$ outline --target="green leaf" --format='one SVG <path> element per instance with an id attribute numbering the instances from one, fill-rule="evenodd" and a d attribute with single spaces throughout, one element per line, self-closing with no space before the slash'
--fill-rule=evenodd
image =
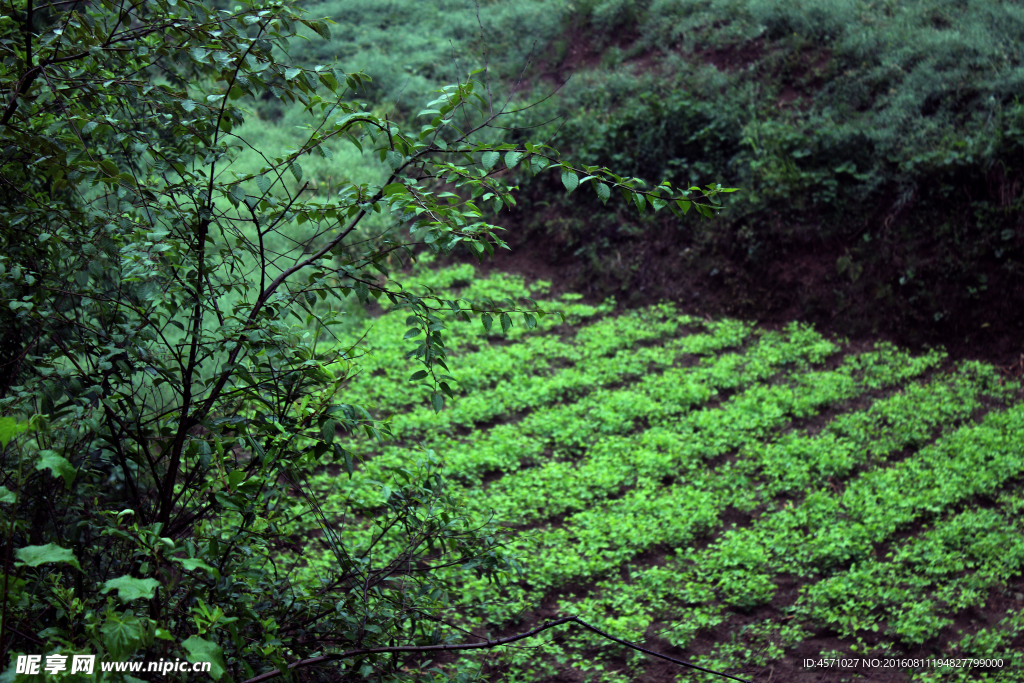
<path id="1" fill-rule="evenodd" d="M 40 458 L 35 467 L 38 470 L 49 469 L 54 476 L 58 476 L 63 478 L 67 487 L 70 488 L 74 480 L 77 473 L 73 465 L 66 459 L 55 452 L 50 450 L 45 450 L 40 452 Z"/>
<path id="2" fill-rule="evenodd" d="M 245 194 L 243 190 L 240 185 L 234 185 L 230 191 L 230 196 L 238 202 L 240 203 L 245 200 Z"/>
<path id="3" fill-rule="evenodd" d="M 410 377 L 410 381 L 418 381 L 423 379 L 427 377 L 428 373 L 424 369 L 416 372 Z"/>
<path id="4" fill-rule="evenodd" d="M 611 191 L 608 185 L 601 182 L 595 182 L 594 184 L 595 190 L 599 198 L 602 203 L 606 203 L 610 197 Z"/>
<path id="5" fill-rule="evenodd" d="M 289 68 L 285 70 L 285 80 L 292 80 L 302 72 L 302 68 Z"/>
<path id="6" fill-rule="evenodd" d="M 198 62 L 203 62 L 209 54 L 209 51 L 200 47 L 192 47 L 189 51 L 193 59 Z"/>
<path id="7" fill-rule="evenodd" d="M 500 322 L 503 332 L 507 332 L 512 326 L 512 320 L 508 313 L 503 312 L 500 316 Z"/>
<path id="8" fill-rule="evenodd" d="M 644 211 L 646 205 L 646 201 L 644 195 L 638 192 L 633 192 L 632 194 L 633 200 L 640 212 Z"/>
<path id="9" fill-rule="evenodd" d="M 12 417 L 0 417 L 0 447 L 6 448 L 7 444 L 18 434 L 25 432 L 28 428 L 28 422 L 20 422 Z"/>
<path id="10" fill-rule="evenodd" d="M 563 169 L 561 176 L 562 182 L 569 194 L 578 187 L 579 181 L 578 177 L 575 172 L 569 169 Z"/>
<path id="11" fill-rule="evenodd" d="M 439 413 L 444 407 L 445 402 L 442 393 L 434 393 L 431 400 L 432 406 L 436 413 Z"/>
<path id="12" fill-rule="evenodd" d="M 385 197 L 389 197 L 398 194 L 408 194 L 408 190 L 403 183 L 392 183 L 385 186 L 382 191 Z"/>
<path id="13" fill-rule="evenodd" d="M 350 451 L 346 449 L 342 449 L 342 454 L 346 471 L 349 475 L 351 480 L 354 471 L 354 464 L 352 459 L 352 455 Z"/>
<path id="14" fill-rule="evenodd" d="M 187 112 L 191 112 L 197 107 L 197 103 L 189 99 L 185 99 L 180 103 L 182 108 Z"/>
<path id="15" fill-rule="evenodd" d="M 0 503 L 12 504 L 16 502 L 16 497 L 13 491 L 11 491 L 4 486 L 0 486 Z"/>
<path id="16" fill-rule="evenodd" d="M 145 636 L 145 626 L 139 618 L 129 612 L 120 615 L 109 611 L 103 625 L 100 629 L 104 636 L 103 640 L 109 653 L 116 659 L 123 659 L 135 651 Z"/>
<path id="17" fill-rule="evenodd" d="M 303 173 L 302 169 L 298 164 L 293 162 L 289 167 L 289 169 L 295 178 L 297 182 L 302 182 Z"/>
<path id="18" fill-rule="evenodd" d="M 261 193 L 266 194 L 269 190 L 272 184 L 271 180 L 264 175 L 259 175 L 256 179 L 257 185 Z"/>
<path id="19" fill-rule="evenodd" d="M 312 29 L 319 35 L 326 40 L 330 40 L 331 34 L 329 26 L 323 21 L 313 21 L 305 22 L 304 23 Z"/>
<path id="20" fill-rule="evenodd" d="M 138 599 L 152 599 L 159 584 L 157 580 L 152 578 L 140 579 L 126 575 L 104 582 L 101 592 L 107 593 L 115 588 L 118 592 L 118 599 L 125 603 Z"/>
<path id="21" fill-rule="evenodd" d="M 203 570 L 215 576 L 219 577 L 219 573 L 216 568 L 210 566 L 206 563 L 196 558 L 176 558 L 170 558 L 179 564 L 187 571 L 193 571 L 197 569 Z"/>
<path id="22" fill-rule="evenodd" d="M 361 281 L 356 281 L 354 285 L 354 289 L 360 302 L 364 304 L 368 304 L 369 293 L 369 289 L 366 283 Z"/>
<path id="23" fill-rule="evenodd" d="M 523 157 L 523 153 L 516 151 L 510 151 L 505 154 L 504 160 L 506 165 L 509 170 L 514 169 L 522 158 Z"/>
<path id="24" fill-rule="evenodd" d="M 193 635 L 181 643 L 188 652 L 187 658 L 189 662 L 211 662 L 210 674 L 215 680 L 219 680 L 225 674 L 227 669 L 221 647 L 215 643 L 203 639 L 197 636 Z"/>
<path id="25" fill-rule="evenodd" d="M 16 550 L 15 555 L 20 564 L 32 567 L 52 563 L 64 563 L 69 564 L 80 570 L 78 560 L 70 549 L 63 548 L 53 543 L 40 546 L 27 546 Z"/>
<path id="26" fill-rule="evenodd" d="M 109 159 L 105 159 L 100 162 L 101 170 L 109 176 L 114 177 L 118 175 L 119 171 L 117 166 L 115 162 Z"/>
<path id="27" fill-rule="evenodd" d="M 337 93 L 340 88 L 340 84 L 334 75 L 330 73 L 321 73 L 319 76 L 319 80 L 333 92 Z"/>
<path id="28" fill-rule="evenodd" d="M 681 210 L 685 216 L 691 208 L 692 202 L 687 200 L 677 200 L 677 204 Z"/>
<path id="29" fill-rule="evenodd" d="M 482 163 L 485 169 L 489 172 L 495 165 L 500 157 L 500 153 L 495 151 L 484 152 L 481 158 Z"/>
<path id="30" fill-rule="evenodd" d="M 328 419 L 324 424 L 322 428 L 322 435 L 325 442 L 329 444 L 333 442 L 337 425 L 336 421 Z"/>

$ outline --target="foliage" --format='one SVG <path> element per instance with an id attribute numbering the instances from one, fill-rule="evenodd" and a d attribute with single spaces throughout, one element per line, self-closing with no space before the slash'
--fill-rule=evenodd
<path id="1" fill-rule="evenodd" d="M 415 113 L 416 105 L 445 83 L 464 80 L 469 72 L 488 64 L 497 75 L 503 77 L 518 75 L 528 63 L 554 36 L 561 27 L 566 9 L 563 2 L 532 0 L 525 2 L 492 1 L 477 4 L 460 0 L 443 0 L 426 3 L 413 0 L 391 0 L 384 2 L 369 0 L 322 0 L 310 6 L 310 11 L 335 21 L 330 41 L 293 41 L 287 50 L 292 59 L 304 63 L 338 63 L 364 69 L 373 81 L 364 84 L 359 94 L 401 116 Z"/>
<path id="2" fill-rule="evenodd" d="M 673 251 L 683 251 L 682 268 L 704 286 L 716 282 L 709 273 L 741 271 L 722 288 L 731 301 L 764 300 L 764 290 L 796 288 L 777 275 L 793 256 L 811 254 L 828 261 L 817 281 L 823 312 L 805 302 L 805 314 L 846 312 L 873 327 L 894 326 L 919 332 L 939 328 L 950 318 L 967 321 L 970 331 L 1014 309 L 1024 265 L 1024 236 L 1019 219 L 1024 183 L 1021 89 L 1024 16 L 1017 5 L 1007 2 L 922 0 L 911 2 L 779 2 L 764 0 L 660 0 L 649 3 L 579 3 L 566 25 L 587 26 L 587 41 L 577 47 L 601 65 L 578 72 L 544 111 L 530 110 L 534 121 L 557 120 L 549 125 L 557 145 L 594 164 L 614 163 L 641 177 L 696 185 L 713 176 L 743 189 L 720 221 L 670 234 Z M 660 249 L 671 221 L 627 218 L 586 201 L 562 199 L 547 186 L 532 190 L 531 216 L 522 220 L 545 238 L 594 261 L 584 278 L 610 280 L 628 290 L 655 284 L 636 275 Z M 654 242 L 658 250 L 635 247 Z M 787 301 L 805 295 L 790 291 Z"/>
<path id="3" fill-rule="evenodd" d="M 451 474 L 433 450 L 423 449 L 351 506 L 350 513 L 375 525 L 363 545 L 351 544 L 338 520 L 324 515 L 306 480 L 315 468 L 331 465 L 353 477 L 360 456 L 347 440 L 357 434 L 382 442 L 391 427 L 345 395 L 365 350 L 343 334 L 363 323 L 344 319 L 354 306 L 380 306 L 397 316 L 401 349 L 387 363 L 418 363 L 403 401 L 426 400 L 436 413 L 457 394 L 448 361 L 448 327 L 478 316 L 486 333 L 545 329 L 575 312 L 572 305 L 541 310 L 531 298 L 495 286 L 461 297 L 438 294 L 430 274 L 406 278 L 400 273 L 417 250 L 448 254 L 459 244 L 482 258 L 505 245 L 479 206 L 495 211 L 515 203 L 503 176 L 519 165 L 534 174 L 551 168 L 567 187 L 591 182 L 605 200 L 617 188 L 635 205 L 713 215 L 720 186 L 676 190 L 666 183 L 645 191 L 641 181 L 597 166 L 573 167 L 545 144 L 488 144 L 488 130 L 505 111 L 493 104 L 483 71 L 441 89 L 412 134 L 354 100 L 369 77 L 323 65 L 307 68 L 281 57 L 300 29 L 328 38 L 331 22 L 306 19 L 294 6 L 274 0 L 220 10 L 189 0 L 35 6 L 22 0 L 0 22 L 3 157 L 0 220 L 0 286 L 4 320 L 2 463 L 3 655 L 90 652 L 104 661 L 206 660 L 214 678 L 268 678 L 318 663 L 343 680 L 433 678 L 402 657 L 446 646 L 460 636 L 446 626 L 448 592 L 467 576 L 494 578 L 519 568 L 506 531 L 468 509 L 451 488 Z M 267 97 L 302 107 L 312 120 L 300 144 L 281 153 L 253 146 L 240 134 L 246 113 L 241 103 Z M 315 156 L 329 160 L 335 146 L 350 146 L 376 160 L 356 167 L 368 175 L 312 191 L 303 163 Z M 333 559 L 312 575 L 279 553 L 297 543 L 313 544 L 312 520 Z M 365 390 L 353 398 L 373 402 L 378 394 Z M 231 166 L 244 149 L 248 169 Z M 103 673 L 107 679 L 132 679 L 123 671 Z"/>
<path id="4" fill-rule="evenodd" d="M 526 648 L 429 669 L 435 651 L 517 625 L 527 607 L 579 613 L 615 637 L 637 640 L 654 631 L 680 649 L 751 612 L 781 603 L 787 617 L 756 621 L 718 644 L 701 662 L 736 670 L 777 665 L 812 629 L 831 628 L 864 653 L 902 651 L 948 634 L 948 622 L 1020 573 L 1019 524 L 1024 426 L 1019 387 L 980 363 L 949 367 L 942 352 L 913 355 L 886 344 L 858 349 L 797 324 L 771 333 L 740 321 L 700 319 L 664 304 L 613 317 L 614 302 L 588 303 L 509 276 L 483 277 L 467 264 L 448 269 L 406 267 L 417 251 L 447 254 L 460 244 L 481 257 L 504 245 L 488 216 L 512 205 L 511 184 L 551 169 L 559 195 L 590 183 L 602 208 L 617 186 L 636 207 L 714 215 L 720 186 L 699 190 L 704 174 L 736 173 L 755 190 L 732 205 L 748 220 L 765 207 L 791 217 L 813 210 L 841 217 L 897 177 L 956 179 L 975 167 L 984 137 L 955 138 L 963 122 L 950 113 L 948 149 L 926 136 L 909 142 L 955 154 L 953 176 L 929 176 L 947 157 L 879 159 L 856 122 L 817 132 L 827 113 L 769 117 L 774 95 L 739 77 L 700 70 L 687 94 L 669 86 L 641 99 L 625 70 L 568 94 L 582 116 L 568 124 L 583 167 L 568 165 L 550 148 L 493 125 L 527 123 L 541 108 L 505 115 L 483 72 L 444 88 L 409 131 L 360 96 L 390 97 L 400 79 L 382 70 L 384 86 L 330 67 L 300 68 L 306 37 L 329 35 L 330 24 L 305 20 L 286 4 L 249 5 L 215 14 L 197 3 L 152 3 L 40 9 L 23 2 L 0 25 L 3 141 L 0 272 L 5 347 L 0 419 L 3 653 L 93 653 L 102 660 L 207 659 L 215 679 L 272 678 L 291 665 L 307 680 L 463 680 L 499 669 L 526 682 L 571 666 L 596 680 L 635 679 L 643 660 L 616 646 L 594 654 L 597 634 L 538 632 Z M 639 25 L 651 39 L 695 16 L 706 36 L 738 41 L 756 15 L 793 70 L 803 49 L 851 23 L 853 3 L 786 5 L 754 2 L 719 29 L 700 17 L 716 3 L 616 2 L 580 3 L 577 10 L 606 32 Z M 473 17 L 448 5 L 450 24 L 431 5 L 354 5 L 373 39 L 413 40 L 365 19 L 386 12 L 472 43 Z M 1001 624 L 969 633 L 951 645 L 955 653 L 994 657 L 1020 638 L 1020 613 L 1008 612 Z M 287 124 L 311 116 L 302 138 L 268 128 L 240 108 L 278 98 Z M 475 24 L 493 46 L 516 38 L 504 22 L 525 21 L 519 9 L 506 6 Z M 751 260 L 779 246 L 763 223 L 741 243 Z M 1005 102 L 1000 154 L 1017 144 L 1016 104 Z M 247 138 L 250 130 L 291 146 L 280 155 Z M 650 10 L 674 8 L 677 23 L 652 24 Z M 793 240 L 807 227 L 779 221 L 770 228 Z M 920 680 L 958 680 L 964 672 L 925 670 Z M 852 247 L 841 275 L 857 281 L 858 252 Z M 991 229 L 957 253 L 987 248 Z M 531 532 L 514 536 L 502 524 L 529 524 Z M 425 66 L 441 53 L 431 44 L 420 58 Z M 996 215 L 983 203 L 974 207 L 983 222 Z M 725 107 L 713 97 L 736 82 Z M 620 177 L 606 168 L 637 159 Z M 679 185 L 645 185 L 634 174 Z"/>
<path id="5" fill-rule="evenodd" d="M 970 333 L 1015 309 L 1005 294 L 1019 291 L 1024 245 L 1019 219 L 1023 176 L 1020 102 L 1022 15 L 1013 3 L 921 1 L 780 2 L 761 0 L 619 0 L 532 4 L 497 1 L 483 4 L 479 23 L 473 3 L 322 3 L 318 6 L 341 24 L 330 43 L 294 41 L 289 52 L 323 62 L 338 54 L 366 66 L 378 80 L 364 86 L 377 111 L 408 117 L 417 94 L 448 77 L 487 64 L 505 80 L 494 95 L 543 98 L 569 78 L 558 96 L 509 118 L 501 139 L 519 141 L 529 126 L 588 164 L 606 165 L 649 180 L 698 186 L 715 177 L 744 188 L 721 221 L 666 232 L 681 225 L 661 216 L 627 217 L 578 192 L 567 198 L 560 183 L 533 184 L 518 217 L 527 235 L 556 244 L 555 256 L 583 260 L 578 281 L 606 292 L 649 290 L 658 285 L 646 271 L 667 240 L 691 280 L 723 292 L 732 311 L 762 303 L 766 289 L 809 315 L 836 315 L 853 329 L 895 327 L 919 337 L 965 320 Z M 810 297 L 778 276 L 779 264 L 808 253 L 826 261 Z M 261 117 L 293 125 L 298 114 L 261 100 Z M 251 123 L 253 134 L 271 139 L 280 134 L 261 121 Z M 643 304 L 640 293 L 626 302 Z"/>
<path id="6" fill-rule="evenodd" d="M 778 668 L 793 649 L 823 629 L 834 629 L 861 656 L 895 656 L 941 637 L 954 652 L 1004 656 L 1016 633 L 1009 627 L 976 632 L 983 648 L 950 636 L 948 621 L 983 605 L 991 591 L 1010 593 L 1021 562 L 1016 518 L 1021 508 L 1021 388 L 981 362 L 950 364 L 941 350 L 915 356 L 885 343 L 866 349 L 826 339 L 804 325 L 770 333 L 738 321 L 697 319 L 665 304 L 609 316 L 581 307 L 572 327 L 525 330 L 514 340 L 491 339 L 480 328 L 451 335 L 461 387 L 474 383 L 430 431 L 421 410 L 406 398 L 401 379 L 356 378 L 352 391 L 371 385 L 397 413 L 390 423 L 403 440 L 393 444 L 347 441 L 344 445 L 366 458 L 351 480 L 340 482 L 327 471 L 310 478 L 326 516 L 355 520 L 355 502 L 374 499 L 377 482 L 393 480 L 418 443 L 449 454 L 444 471 L 470 512 L 530 530 L 515 541 L 530 558 L 528 576 L 499 586 L 482 579 L 464 580 L 448 596 L 463 607 L 462 628 L 514 629 L 537 604 L 549 605 L 553 615 L 576 614 L 619 638 L 637 642 L 653 634 L 684 650 L 754 612 L 773 617 L 718 641 L 714 651 L 693 661 L 756 679 L 751 671 Z M 531 680 L 570 669 L 595 680 L 637 679 L 645 661 L 607 644 L 592 634 L 574 632 L 533 637 L 531 650 L 513 650 L 466 662 L 515 680 Z M 470 277 L 464 265 L 434 273 L 437 281 L 473 282 L 472 288 L 536 294 L 544 309 L 560 302 L 512 277 Z M 374 527 L 363 519 L 342 532 L 353 547 L 371 542 Z M 302 556 L 313 572 L 330 563 L 329 550 Z M 379 550 L 387 558 L 399 549 L 385 538 Z M 388 313 L 376 324 L 399 325 L 401 316 Z"/>

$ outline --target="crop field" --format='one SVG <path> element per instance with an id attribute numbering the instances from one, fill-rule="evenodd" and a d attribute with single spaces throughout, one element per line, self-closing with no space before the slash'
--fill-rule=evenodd
<path id="1" fill-rule="evenodd" d="M 380 441 L 355 434 L 336 435 L 356 460 L 353 476 L 329 462 L 308 483 L 316 514 L 297 496 L 295 537 L 304 549 L 290 560 L 307 572 L 327 572 L 334 561 L 329 545 L 339 541 L 377 566 L 388 561 L 390 531 L 369 521 L 403 500 L 409 468 L 436 467 L 446 473 L 450 495 L 465 499 L 480 520 L 492 519 L 515 530 L 521 575 L 490 583 L 465 566 L 444 569 L 455 588 L 435 590 L 439 609 L 450 603 L 470 618 L 438 629 L 453 642 L 469 642 L 473 635 L 509 636 L 554 618 L 575 615 L 617 637 L 751 681 L 1024 681 L 1024 403 L 1020 384 L 998 369 L 973 361 L 953 362 L 940 350 L 914 354 L 894 346 L 829 339 L 798 323 L 770 331 L 742 321 L 688 317 L 667 303 L 619 313 L 612 302 L 589 306 L 573 295 L 548 296 L 546 285 L 499 274 L 484 278 L 465 265 L 418 273 L 414 284 L 472 299 L 533 296 L 548 313 L 531 329 L 515 315 L 507 332 L 473 323 L 448 322 L 444 338 L 457 396 L 438 414 L 429 405 L 429 388 L 408 379 L 419 367 L 405 358 L 416 339 L 404 339 L 406 316 L 385 312 L 364 322 L 375 329 L 345 398 L 390 419 L 394 439 Z M 465 655 L 484 679 L 514 682 L 724 680 L 654 659 L 569 623 L 512 646 Z M 408 667 L 443 666 L 448 659 L 407 662 Z"/>

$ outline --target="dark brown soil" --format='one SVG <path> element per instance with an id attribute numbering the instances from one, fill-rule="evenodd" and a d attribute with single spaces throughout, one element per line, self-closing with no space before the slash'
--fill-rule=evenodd
<path id="1" fill-rule="evenodd" d="M 1008 376 L 1021 377 L 1024 372 L 1024 314 L 1010 315 L 1001 309 L 991 310 L 990 322 L 980 329 L 976 321 L 984 315 L 977 310 L 960 310 L 960 317 L 951 314 L 941 325 L 924 326 L 917 320 L 896 321 L 879 317 L 879 309 L 867 286 L 858 290 L 859 297 L 840 303 L 836 297 L 836 260 L 843 254 L 824 245 L 809 244 L 788 254 L 786 260 L 770 265 L 763 282 L 755 282 L 740 264 L 715 273 L 683 268 L 679 254 L 688 248 L 683 231 L 671 227 L 630 240 L 617 249 L 618 260 L 637 267 L 628 274 L 606 271 L 600 274 L 553 236 L 546 241 L 539 230 L 525 230 L 526 216 L 514 214 L 503 223 L 511 229 L 506 237 L 512 251 L 500 250 L 493 260 L 479 265 L 485 272 L 499 270 L 552 282 L 552 293 L 578 292 L 590 303 L 598 303 L 613 295 L 623 308 L 666 300 L 676 302 L 683 312 L 697 316 L 738 317 L 771 327 L 797 320 L 813 324 L 825 336 L 849 338 L 853 343 L 867 344 L 885 340 L 916 351 L 943 345 L 953 360 L 972 359 L 988 362 L 1002 369 Z"/>

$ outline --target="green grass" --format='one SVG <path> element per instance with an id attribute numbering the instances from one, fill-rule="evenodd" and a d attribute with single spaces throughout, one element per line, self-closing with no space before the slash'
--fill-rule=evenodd
<path id="1" fill-rule="evenodd" d="M 742 190 L 729 196 L 723 220 L 710 227 L 685 225 L 683 265 L 690 274 L 742 271 L 727 295 L 731 301 L 755 301 L 764 294 L 742 282 L 764 282 L 777 262 L 815 242 L 830 245 L 821 294 L 808 298 L 808 313 L 847 311 L 857 326 L 871 328 L 899 319 L 926 331 L 962 317 L 978 328 L 977 311 L 1002 305 L 998 291 L 1016 291 L 1023 235 L 1014 219 L 1020 209 L 1024 110 L 1018 98 L 1024 84 L 1024 12 L 1016 3 L 985 0 L 800 0 L 615 0 L 574 2 L 447 1 L 325 2 L 305 5 L 311 16 L 335 20 L 330 40 L 294 40 L 285 60 L 310 66 L 339 60 L 342 69 L 366 71 L 374 79 L 359 96 L 374 111 L 408 123 L 437 89 L 488 63 L 494 100 L 500 104 L 525 74 L 516 101 L 538 100 L 571 73 L 573 78 L 549 101 L 503 120 L 508 130 L 495 132 L 517 142 L 524 136 L 514 128 L 548 122 L 528 134 L 531 140 L 549 140 L 574 162 L 609 166 L 618 173 L 688 185 L 720 182 Z M 662 227 L 657 218 L 634 220 L 598 205 L 588 191 L 566 197 L 541 187 L 521 201 L 528 238 L 551 239 L 590 264 L 585 277 L 628 290 L 641 264 L 628 256 Z M 295 107 L 270 100 L 260 102 L 242 131 L 261 151 L 301 145 L 303 117 Z M 376 165 L 341 145 L 330 159 L 302 159 L 304 177 L 325 197 L 343 180 L 373 181 Z M 258 156 L 247 150 L 238 168 L 261 166 Z"/>
<path id="2" fill-rule="evenodd" d="M 499 77 L 521 73 L 532 55 L 538 55 L 560 30 L 569 4 L 560 0 L 529 0 L 514 2 L 507 0 L 483 0 L 479 4 L 466 0 L 433 0 L 429 3 L 410 0 L 324 0 L 303 5 L 311 17 L 327 17 L 337 23 L 331 27 L 332 40 L 295 41 L 289 49 L 288 60 L 311 64 L 338 62 L 342 69 L 349 71 L 365 71 L 373 80 L 364 93 L 371 100 L 398 114 L 419 111 L 436 87 L 464 79 L 470 71 L 488 64 Z M 279 116 L 281 109 L 272 109 Z"/>

